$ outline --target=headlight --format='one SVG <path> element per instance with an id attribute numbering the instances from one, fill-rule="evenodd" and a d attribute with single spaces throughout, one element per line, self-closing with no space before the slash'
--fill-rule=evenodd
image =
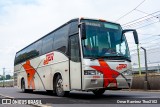
<path id="1" fill-rule="evenodd" d="M 132 75 L 132 70 L 130 69 L 127 70 L 122 72 L 123 75 Z"/>
<path id="2" fill-rule="evenodd" d="M 84 75 L 96 75 L 96 71 L 94 70 L 85 70 L 84 73 Z"/>
<path id="3" fill-rule="evenodd" d="M 101 75 L 103 74 L 95 70 L 84 70 L 84 75 Z"/>

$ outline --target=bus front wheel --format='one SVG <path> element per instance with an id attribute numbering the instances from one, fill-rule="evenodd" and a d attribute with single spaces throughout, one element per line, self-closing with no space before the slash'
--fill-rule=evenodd
<path id="1" fill-rule="evenodd" d="M 105 91 L 105 89 L 98 89 L 91 91 L 97 96 L 101 96 Z"/>
<path id="2" fill-rule="evenodd" d="M 57 96 L 62 97 L 68 95 L 70 93 L 68 91 L 64 91 L 63 88 L 63 81 L 61 76 L 59 74 L 56 79 L 56 92 Z"/>

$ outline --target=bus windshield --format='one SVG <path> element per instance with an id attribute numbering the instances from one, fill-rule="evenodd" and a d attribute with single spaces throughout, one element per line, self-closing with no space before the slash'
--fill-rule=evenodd
<path id="1" fill-rule="evenodd" d="M 104 22 L 96 20 L 82 20 L 82 22 L 86 24 L 86 38 L 84 39 L 82 39 L 82 43 L 83 53 L 84 58 L 102 58 L 119 59 L 123 58 L 130 60 L 130 55 L 127 42 L 125 37 L 126 36 L 122 35 L 122 30 L 121 25 L 108 22 Z"/>

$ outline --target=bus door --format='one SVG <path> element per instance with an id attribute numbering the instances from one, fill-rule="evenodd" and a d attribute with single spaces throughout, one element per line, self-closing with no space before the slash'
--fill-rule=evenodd
<path id="1" fill-rule="evenodd" d="M 80 53 L 79 38 L 78 33 L 69 37 L 69 55 L 70 59 L 69 57 L 70 61 L 69 59 L 70 73 L 70 81 L 71 89 L 81 89 L 81 84 L 82 86 L 81 82 L 81 78 L 82 80 L 81 75 L 81 60 Z"/>

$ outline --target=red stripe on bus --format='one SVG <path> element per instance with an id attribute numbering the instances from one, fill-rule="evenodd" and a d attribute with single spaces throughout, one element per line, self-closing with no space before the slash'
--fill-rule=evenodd
<path id="1" fill-rule="evenodd" d="M 109 66 L 104 60 L 100 59 L 98 60 L 100 65 L 101 66 L 90 66 L 100 72 L 104 75 L 103 77 L 104 83 L 104 87 L 109 87 L 107 86 L 111 83 L 115 83 L 117 88 L 117 82 L 116 78 L 120 75 L 120 73 L 116 71 L 111 69 Z"/>

